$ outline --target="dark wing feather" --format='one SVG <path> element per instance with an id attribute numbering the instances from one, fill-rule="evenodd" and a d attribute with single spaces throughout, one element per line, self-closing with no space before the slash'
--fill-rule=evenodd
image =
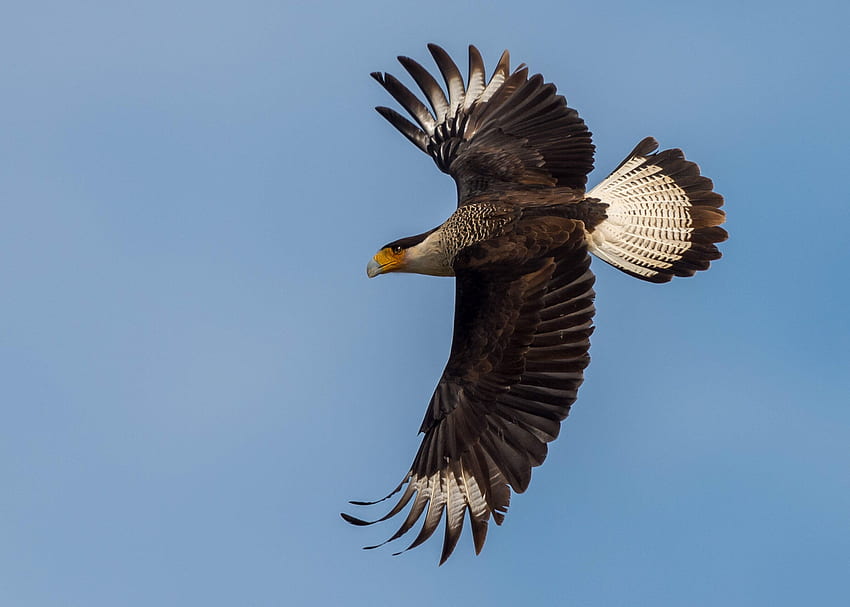
<path id="1" fill-rule="evenodd" d="M 430 155 L 440 169 L 453 177 L 457 183 L 459 207 L 476 195 L 519 188 L 546 187 L 566 187 L 584 192 L 588 173 L 592 170 L 594 149 L 588 129 L 576 111 L 568 107 L 565 98 L 557 94 L 555 86 L 544 82 L 539 74 L 529 77 L 527 68 L 521 66 L 511 74 L 507 50 L 503 54 L 491 79 L 486 82 L 483 62 L 477 48 L 469 46 L 469 82 L 465 85 L 458 67 L 442 48 L 432 44 L 428 46 L 444 79 L 448 96 L 423 66 L 408 57 L 398 58 L 420 88 L 431 106 L 431 111 L 408 89 L 389 74 L 372 73 L 374 77 L 414 119 L 419 127 L 382 107 L 377 110 L 418 147 Z"/>
<path id="2" fill-rule="evenodd" d="M 521 493 L 529 486 L 532 468 L 545 460 L 548 442 L 554 440 L 574 400 L 589 359 L 588 352 L 594 309 L 591 271 L 581 222 L 551 216 L 519 220 L 513 233 L 474 245 L 460 252 L 453 263 L 458 280 L 453 343 L 449 360 L 429 405 L 420 430 L 425 434 L 410 471 L 402 483 L 404 492 L 390 512 L 379 520 L 387 520 L 412 502 L 410 513 L 390 541 L 405 535 L 424 514 L 422 529 L 409 548 L 415 547 L 430 537 L 444 517 L 446 525 L 441 564 L 455 548 L 466 516 L 470 519 L 476 553 L 482 549 L 491 515 L 499 525 L 510 502 L 510 488 Z M 360 525 L 367 522 L 344 514 L 347 521 Z"/>

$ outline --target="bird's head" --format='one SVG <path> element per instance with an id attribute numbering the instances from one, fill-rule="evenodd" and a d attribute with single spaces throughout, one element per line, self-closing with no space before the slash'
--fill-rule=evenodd
<path id="1" fill-rule="evenodd" d="M 403 272 L 445 276 L 453 275 L 452 269 L 445 265 L 444 256 L 440 254 L 440 239 L 428 238 L 437 230 L 432 230 L 419 235 L 403 238 L 389 243 L 381 248 L 367 264 L 367 275 L 372 278 L 380 274 L 392 272 Z"/>
<path id="2" fill-rule="evenodd" d="M 387 244 L 378 251 L 369 262 L 366 269 L 368 277 L 372 278 L 380 274 L 396 271 L 404 271 L 406 254 L 409 247 L 405 247 L 397 242 Z"/>

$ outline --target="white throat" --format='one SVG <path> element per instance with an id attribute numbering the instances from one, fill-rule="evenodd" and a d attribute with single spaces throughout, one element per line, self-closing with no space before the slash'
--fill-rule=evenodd
<path id="1" fill-rule="evenodd" d="M 442 238 L 441 230 L 438 229 L 425 238 L 422 242 L 407 249 L 405 253 L 405 272 L 437 276 L 455 276 Z"/>

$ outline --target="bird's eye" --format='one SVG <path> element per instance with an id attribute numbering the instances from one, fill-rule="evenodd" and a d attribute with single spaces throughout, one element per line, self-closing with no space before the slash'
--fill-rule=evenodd
<path id="1" fill-rule="evenodd" d="M 393 248 L 392 246 L 392 251 L 394 254 L 398 254 L 401 253 L 402 249 L 402 247 L 400 246 L 394 246 Z"/>

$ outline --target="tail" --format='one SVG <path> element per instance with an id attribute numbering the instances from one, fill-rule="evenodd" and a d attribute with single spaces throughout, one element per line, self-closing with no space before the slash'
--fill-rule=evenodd
<path id="1" fill-rule="evenodd" d="M 588 236 L 589 250 L 599 258 L 635 277 L 657 283 L 668 282 L 675 276 L 692 276 L 696 271 L 708 269 L 711 261 L 721 258 L 721 254 L 714 243 L 725 241 L 728 233 L 718 226 L 724 222 L 723 197 L 713 191 L 713 181 L 700 175 L 698 165 L 685 159 L 681 150 L 673 149 L 652 154 L 658 147 L 658 142 L 650 137 L 640 142 L 627 158 L 604 180 L 586 195 L 607 205 L 607 218 L 594 227 Z"/>

